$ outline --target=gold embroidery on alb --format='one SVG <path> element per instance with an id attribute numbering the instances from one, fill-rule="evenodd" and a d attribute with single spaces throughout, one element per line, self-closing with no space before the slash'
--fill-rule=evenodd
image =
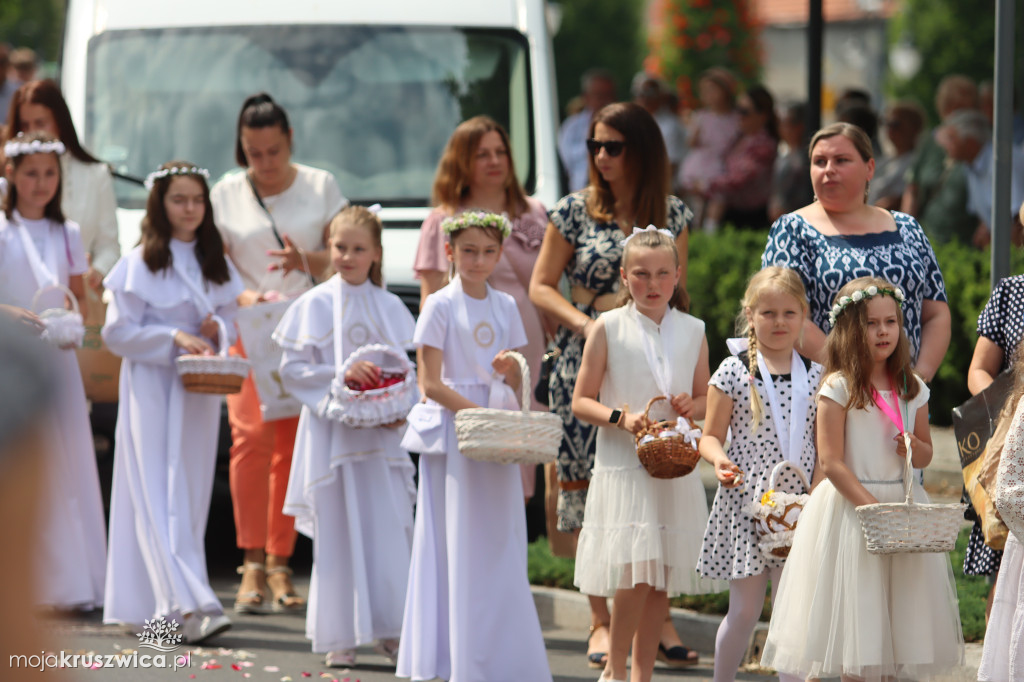
<path id="1" fill-rule="evenodd" d="M 366 344 L 370 337 L 370 332 L 368 326 L 361 322 L 357 322 L 349 327 L 347 334 L 349 341 L 356 346 L 361 346 Z"/>
<path id="2" fill-rule="evenodd" d="M 481 321 L 474 329 L 473 334 L 475 342 L 480 346 L 486 348 L 493 344 L 495 339 L 495 334 L 491 325 L 485 321 Z"/>

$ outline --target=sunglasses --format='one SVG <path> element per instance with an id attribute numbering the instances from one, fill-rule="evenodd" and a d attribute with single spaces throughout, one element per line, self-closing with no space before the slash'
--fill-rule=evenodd
<path id="1" fill-rule="evenodd" d="M 618 157 L 623 151 L 626 143 L 622 141 L 601 141 L 591 138 L 586 141 L 587 149 L 592 156 L 596 156 L 603 147 L 609 157 Z"/>

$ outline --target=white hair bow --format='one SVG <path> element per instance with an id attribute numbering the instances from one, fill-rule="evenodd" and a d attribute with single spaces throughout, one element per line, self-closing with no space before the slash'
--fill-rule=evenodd
<path id="1" fill-rule="evenodd" d="M 378 215 L 381 211 L 382 207 L 380 203 L 376 203 L 369 206 L 368 205 L 367 210 L 374 215 Z"/>
<path id="2" fill-rule="evenodd" d="M 650 224 L 645 228 L 633 227 L 632 234 L 620 241 L 620 245 L 624 248 L 631 239 L 639 234 L 651 231 L 656 231 L 665 235 L 674 240 L 675 238 L 671 231 L 663 228 L 658 228 L 652 224 Z"/>

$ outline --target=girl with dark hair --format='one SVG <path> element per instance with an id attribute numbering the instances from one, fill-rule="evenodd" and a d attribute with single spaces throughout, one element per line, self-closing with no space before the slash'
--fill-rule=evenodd
<path id="1" fill-rule="evenodd" d="M 239 115 L 235 146 L 236 159 L 244 171 L 226 176 L 210 190 L 217 224 L 227 253 L 239 270 L 244 287 L 238 299 L 240 307 L 250 306 L 263 300 L 268 290 L 286 290 L 288 273 L 299 271 L 292 279 L 304 285 L 327 270 L 326 229 L 332 218 L 347 204 L 332 173 L 291 162 L 293 134 L 285 110 L 264 92 L 246 98 Z M 270 589 L 274 609 L 304 609 L 305 601 L 295 593 L 288 564 L 296 538 L 293 518 L 282 513 L 294 445 L 298 417 L 264 421 L 252 376 L 244 382 L 241 392 L 227 397 L 232 434 L 230 477 L 238 546 L 245 552 L 241 583 L 234 606 L 238 613 L 262 612 L 268 607 L 266 591 Z M 234 352 L 246 354 L 239 340 Z"/>
<path id="2" fill-rule="evenodd" d="M 590 153 L 590 186 L 561 199 L 552 211 L 530 285 L 530 297 L 540 310 L 561 325 L 554 342 L 560 354 L 552 369 L 549 384 L 550 408 L 564 420 L 565 432 L 558 459 L 558 530 L 569 532 L 581 528 L 594 455 L 597 428 L 574 417 L 570 402 L 585 343 L 600 313 L 615 308 L 622 255 L 621 241 L 637 225 L 652 225 L 669 230 L 674 239 L 681 269 L 680 282 L 686 282 L 688 228 L 693 215 L 682 201 L 669 194 L 669 162 L 662 135 L 652 115 L 634 103 L 615 103 L 602 108 L 592 119 L 587 145 Z M 591 596 L 592 632 L 587 662 L 596 669 L 605 667 L 610 613 L 604 596 Z M 693 665 L 697 654 L 682 647 L 670 621 L 665 623 L 659 657 L 672 665 Z M 571 287 L 569 301 L 559 292 L 559 281 L 565 274 Z M 575 547 L 570 546 L 566 554 L 575 557 Z"/>
<path id="3" fill-rule="evenodd" d="M 545 346 L 545 327 L 540 314 L 529 298 L 527 290 L 547 222 L 547 212 L 540 202 L 527 196 L 516 174 L 508 135 L 502 126 L 488 116 L 477 116 L 460 123 L 450 138 L 438 165 L 433 187 L 434 208 L 422 224 L 419 243 L 413 268 L 421 283 L 421 306 L 430 294 L 440 289 L 447 281 L 449 266 L 445 256 L 445 239 L 440 227 L 443 220 L 466 209 L 477 209 L 508 215 L 512 225 L 512 235 L 504 247 L 501 258 L 489 280 L 492 287 L 514 296 L 529 339 L 525 354 L 532 377 L 538 377 Z M 535 488 L 536 467 L 522 466 L 525 497 L 532 498 Z M 541 410 L 546 407 L 534 399 L 532 409 Z"/>
<path id="4" fill-rule="evenodd" d="M 38 532 L 40 604 L 65 609 L 92 609 L 102 603 L 106 538 L 103 508 L 85 394 L 73 343 L 56 347 L 47 344 L 46 353 L 56 372 L 60 389 L 53 423 L 48 426 L 52 456 L 44 485 L 45 515 Z M 3 145 L 9 188 L 0 222 L 0 312 L 8 314 L 39 336 L 44 332 L 43 320 L 32 311 L 66 307 L 64 287 L 84 309 L 86 257 L 76 224 L 64 220 L 60 207 L 61 169 L 59 157 L 65 150 L 63 143 L 49 135 L 39 132 L 17 137 Z"/>
<path id="5" fill-rule="evenodd" d="M 708 200 L 705 226 L 711 231 L 721 224 L 732 224 L 741 228 L 762 229 L 768 226 L 768 205 L 772 188 L 772 179 L 779 139 L 778 124 L 772 95 L 763 86 L 754 85 L 738 98 L 736 110 L 740 117 L 740 134 L 725 156 L 723 173 L 699 189 Z"/>
<path id="6" fill-rule="evenodd" d="M 151 189 L 141 229 L 141 244 L 119 260 L 103 283 L 113 295 L 101 335 L 111 351 L 122 357 L 109 532 L 119 540 L 109 547 L 104 621 L 135 624 L 157 617 L 179 620 L 188 643 L 203 641 L 231 626 L 208 580 L 203 540 L 212 491 L 219 427 L 219 396 L 187 392 L 174 366 L 179 354 L 210 354 L 232 341 L 237 297 L 242 289 L 240 277 L 224 255 L 222 242 L 213 221 L 206 171 L 182 160 L 164 164 L 146 180 Z"/>
<path id="7" fill-rule="evenodd" d="M 15 92 L 10 105 L 7 121 L 7 139 L 15 138 L 19 133 L 44 132 L 60 140 L 69 152 L 61 158 L 63 182 L 61 197 L 61 206 L 67 218 L 79 224 L 83 245 L 91 261 L 85 280 L 93 289 L 98 289 L 104 276 L 116 262 L 120 254 L 116 215 L 117 204 L 109 168 L 83 148 L 79 140 L 67 105 L 56 82 L 50 79 L 27 82 Z"/>

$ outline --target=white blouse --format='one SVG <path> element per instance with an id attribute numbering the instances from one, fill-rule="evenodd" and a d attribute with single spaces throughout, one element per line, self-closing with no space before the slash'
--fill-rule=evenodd
<path id="1" fill-rule="evenodd" d="M 106 275 L 120 257 L 116 211 L 117 204 L 110 172 L 107 166 L 101 163 L 85 163 L 68 154 L 61 156 L 62 176 L 62 191 L 61 206 L 66 219 L 78 223 L 84 248 L 91 257 L 92 266 Z"/>

